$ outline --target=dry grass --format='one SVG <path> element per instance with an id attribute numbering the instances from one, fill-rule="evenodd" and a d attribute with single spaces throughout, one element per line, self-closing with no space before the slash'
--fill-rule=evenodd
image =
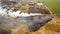
<path id="1" fill-rule="evenodd" d="M 23 32 L 24 30 L 23 31 L 19 31 L 20 29 L 18 28 L 13 30 L 13 32 L 12 33 L 14 33 L 15 32 L 15 34 L 60 34 L 60 25 L 59 24 L 60 22 L 59 22 L 60 20 L 57 17 L 54 17 L 52 20 L 53 20 L 46 24 L 45 26 L 42 27 L 37 31 L 36 32 Z M 24 28 L 21 28 L 24 29 Z M 16 31 L 16 32 L 15 31 Z"/>
<path id="2" fill-rule="evenodd" d="M 59 32 L 60 32 L 60 19 L 56 17 L 54 17 L 53 20 L 46 25 L 45 29 L 54 31 Z"/>

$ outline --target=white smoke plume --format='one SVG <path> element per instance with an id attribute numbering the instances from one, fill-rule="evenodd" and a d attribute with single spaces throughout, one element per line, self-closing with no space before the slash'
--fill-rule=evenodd
<path id="1" fill-rule="evenodd" d="M 22 23 L 22 24 L 26 24 L 28 27 L 29 28 L 29 31 L 35 31 L 38 30 L 39 28 L 42 27 L 47 21 L 51 20 L 52 17 L 49 16 L 46 16 L 38 13 L 30 13 L 29 15 L 28 13 L 25 13 L 18 10 L 17 11 L 14 11 L 10 9 L 9 11 L 8 9 L 5 8 L 2 8 L 2 6 L 0 5 L 0 23 L 2 28 L 4 28 L 4 29 L 12 29 L 12 28 L 15 28 Z M 19 16 L 19 18 L 16 19 L 12 19 L 16 17 Z M 9 18 L 5 17 L 5 16 L 9 16 Z M 13 18 L 10 17 L 13 17 Z M 1 17 L 1 16 L 3 16 Z M 36 16 L 35 16 L 36 15 Z M 2 17 L 3 17 L 3 18 Z M 5 27 L 5 28 L 4 28 Z"/>
<path id="2" fill-rule="evenodd" d="M 20 13 L 22 12 L 18 10 L 16 12 L 11 10 L 11 9 L 7 11 L 7 9 L 5 8 L 3 9 L 1 5 L 0 8 L 0 15 L 2 16 L 7 15 L 11 16 L 12 17 L 23 16 L 24 17 L 34 15 L 32 16 L 37 15 L 42 15 L 37 13 L 33 13 L 27 14 L 29 13 L 22 13 L 24 12 Z M 8 11 L 8 14 L 7 13 Z"/>

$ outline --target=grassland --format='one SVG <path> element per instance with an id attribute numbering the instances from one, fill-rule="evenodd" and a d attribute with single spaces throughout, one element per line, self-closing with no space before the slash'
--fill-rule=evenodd
<path id="1" fill-rule="evenodd" d="M 60 0 L 36 0 L 36 1 L 44 1 L 45 3 L 48 7 L 54 14 L 60 14 Z M 53 31 L 55 31 L 53 34 L 55 33 L 55 34 L 58 34 L 57 32 L 59 32 L 59 34 L 60 34 L 60 25 L 58 25 L 60 23 L 60 21 L 59 22 L 57 22 L 58 19 L 56 19 L 56 17 L 50 23 L 46 25 L 45 29 L 46 29 L 46 32 L 47 30 L 51 30 L 49 31 L 50 32 L 50 34 L 52 34 Z M 60 20 L 60 19 L 59 19 Z M 51 32 L 50 31 L 51 31 Z"/>
<path id="2" fill-rule="evenodd" d="M 60 34 L 60 21 L 59 23 L 55 21 L 58 21 L 58 19 L 54 18 L 52 21 L 45 25 L 45 30 L 41 29 L 40 29 L 36 32 L 31 32 L 27 33 L 23 32 L 19 33 L 21 32 L 15 32 L 15 29 L 14 31 L 15 33 L 24 34 L 42 34 L 40 33 L 45 34 L 49 34 L 47 33 L 52 34 Z M 45 1 L 46 5 L 50 8 L 50 10 L 54 13 L 60 14 L 60 3 L 59 5 L 60 1 L 60 0 L 36 0 L 39 1 Z M 58 24 L 57 25 L 57 23 L 58 23 Z"/>
<path id="3" fill-rule="evenodd" d="M 46 4 L 50 9 L 53 13 L 60 14 L 60 0 L 34 0 L 37 1 L 44 1 Z"/>
<path id="4" fill-rule="evenodd" d="M 23 32 L 19 31 L 21 29 L 14 29 L 13 28 L 12 33 L 21 34 L 60 34 L 60 25 L 59 22 L 60 24 L 60 20 L 56 17 L 53 18 L 53 19 L 44 26 L 39 29 L 38 31 L 32 32 L 25 32 L 21 31 Z M 58 22 L 58 23 L 57 24 L 57 22 Z M 59 25 L 58 25 L 58 24 L 59 24 Z"/>

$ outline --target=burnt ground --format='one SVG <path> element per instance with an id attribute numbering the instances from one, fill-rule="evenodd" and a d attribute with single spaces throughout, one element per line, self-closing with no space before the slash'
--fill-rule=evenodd
<path id="1" fill-rule="evenodd" d="M 28 13 L 42 13 L 42 14 L 50 14 L 49 10 L 43 4 L 41 7 L 40 5 L 37 5 L 37 3 L 28 3 L 24 5 L 22 3 L 19 3 L 23 5 L 19 7 L 19 6 L 15 6 L 15 5 L 18 5 L 19 2 L 16 2 L 14 1 L 14 2 L 13 1 L 2 1 L 1 4 L 3 8 L 7 8 L 9 10 L 9 9 L 12 9 L 13 11 L 16 11 L 22 9 L 22 13 L 24 9 L 26 11 L 27 10 L 28 11 Z M 20 8 L 24 6 L 24 8 Z M 28 4 L 28 6 L 26 6 Z M 14 7 L 14 9 L 12 9 Z M 27 8 L 27 7 L 29 7 L 29 8 Z M 39 6 L 40 6 L 40 7 Z M 26 7 L 26 8 L 25 8 Z M 28 9 L 28 10 L 27 10 Z"/>
<path id="2" fill-rule="evenodd" d="M 49 10 L 46 9 L 42 9 L 42 8 L 36 8 L 35 10 L 34 6 L 33 7 L 29 7 L 29 12 L 28 13 L 42 13 L 42 14 L 51 14 L 49 13 Z M 31 31 L 37 31 L 40 28 L 40 26 L 42 24 L 42 22 L 40 23 L 39 21 L 38 23 L 36 22 L 36 23 L 33 23 L 34 25 L 31 26 Z M 10 34 L 11 33 L 10 31 L 6 31 L 6 30 L 0 30 L 0 32 L 1 34 Z M 5 3 L 5 5 L 8 5 L 9 8 L 11 4 L 9 2 L 5 2 L 3 3 L 4 6 L 4 3 Z M 45 24 L 45 22 L 43 22 L 43 25 L 42 26 Z M 15 3 L 15 2 L 12 2 Z M 6 4 L 6 3 L 8 3 Z M 44 21 L 45 19 L 43 21 Z M 5 8 L 5 7 L 4 7 Z M 48 21 L 49 21 L 49 20 Z M 37 27 L 38 26 L 38 27 Z"/>
<path id="3" fill-rule="evenodd" d="M 11 31 L 7 31 L 7 30 L 0 29 L 0 34 L 11 34 Z"/>
<path id="4" fill-rule="evenodd" d="M 38 8 L 36 9 L 30 7 L 29 9 L 30 13 L 39 13 L 46 14 L 50 14 L 49 10 L 45 9 Z"/>

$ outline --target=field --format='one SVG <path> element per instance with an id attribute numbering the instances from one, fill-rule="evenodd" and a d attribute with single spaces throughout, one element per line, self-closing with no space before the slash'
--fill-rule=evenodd
<path id="1" fill-rule="evenodd" d="M 23 34 L 60 34 L 60 19 L 59 18 L 54 16 L 54 18 L 52 19 L 53 20 L 48 23 L 43 27 L 38 30 L 39 31 L 34 32 L 22 33 Z M 59 5 L 60 1 L 60 0 L 35 0 L 38 1 L 44 1 L 45 3 L 50 9 L 54 14 L 60 14 L 60 3 Z M 14 31 L 15 31 L 15 30 L 14 29 Z"/>
<path id="2" fill-rule="evenodd" d="M 19 28 L 20 24 L 17 29 L 12 29 L 12 33 L 10 34 L 60 34 L 60 19 L 58 17 L 54 16 L 55 17 L 44 26 L 39 29 L 38 31 L 34 32 L 23 32 L 18 30 L 21 30 L 22 28 L 21 29 Z M 55 14 L 60 14 L 60 3 L 59 5 L 60 1 L 60 0 L 35 0 L 38 1 L 44 1 L 45 3 L 51 11 Z M 23 24 L 23 30 L 25 26 Z M 25 30 L 24 29 L 24 31 L 25 31 Z"/>
<path id="3" fill-rule="evenodd" d="M 45 3 L 54 14 L 60 14 L 60 4 L 59 3 L 60 3 L 60 0 L 37 0 L 37 1 L 44 1 Z M 53 31 L 57 31 L 54 33 L 53 34 L 58 34 L 57 32 L 60 32 L 60 25 L 58 25 L 60 22 L 56 22 L 57 21 L 57 19 L 53 19 L 50 23 L 53 23 L 53 24 L 48 24 L 46 25 L 46 29 L 48 29 L 48 30 L 52 30 L 50 33 L 50 34 L 52 34 Z M 60 20 L 59 18 L 58 18 Z M 55 17 L 56 18 L 56 17 Z M 57 24 L 58 23 L 58 24 Z M 57 24 L 57 25 L 56 25 Z"/>
<path id="4" fill-rule="evenodd" d="M 18 27 L 17 29 L 14 29 L 12 30 L 12 34 L 16 33 L 16 34 L 60 34 L 60 19 L 58 19 L 57 17 L 54 17 L 54 18 L 42 27 L 38 31 L 35 31 L 35 32 L 23 32 L 23 31 L 21 32 L 21 31 L 19 31 L 20 29 L 19 26 Z M 23 27 L 25 27 L 24 25 Z M 23 29 L 24 29 L 24 28 Z M 25 31 L 25 30 L 24 31 Z"/>
<path id="5" fill-rule="evenodd" d="M 46 4 L 50 9 L 53 13 L 55 13 L 60 14 L 60 0 L 35 0 L 38 1 L 44 1 Z"/>

